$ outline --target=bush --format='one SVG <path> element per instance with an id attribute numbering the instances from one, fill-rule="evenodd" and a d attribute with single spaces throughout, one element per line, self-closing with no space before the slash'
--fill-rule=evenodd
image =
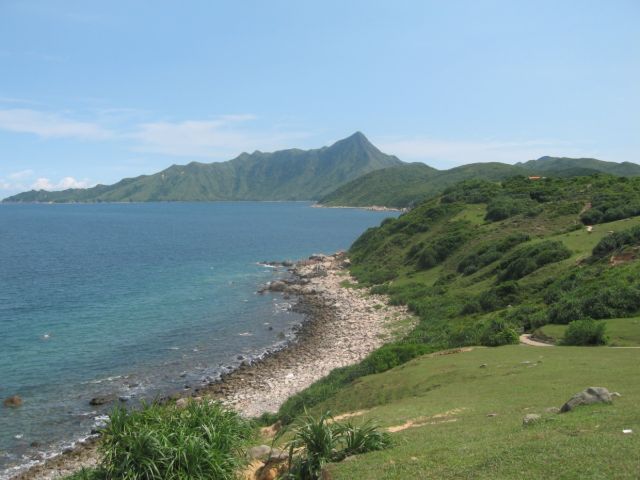
<path id="1" fill-rule="evenodd" d="M 240 450 L 254 433 L 251 425 L 236 413 L 216 403 L 204 402 L 200 403 L 190 402 L 186 408 L 180 409 L 175 406 L 145 405 L 139 410 L 128 411 L 122 407 L 114 409 L 102 434 L 101 451 L 103 458 L 100 468 L 107 478 L 123 480 L 154 479 L 162 480 L 205 479 L 213 478 L 223 480 L 235 478 L 237 469 L 242 463 Z"/>
<path id="2" fill-rule="evenodd" d="M 480 339 L 482 345 L 492 347 L 513 344 L 517 344 L 519 341 L 519 337 L 518 333 L 512 325 L 502 319 L 492 319 L 485 327 L 482 332 Z"/>
<path id="3" fill-rule="evenodd" d="M 316 418 L 306 413 L 299 424 L 295 426 L 292 439 L 288 442 L 287 447 L 289 451 L 289 470 L 284 478 L 299 480 L 316 480 L 320 478 L 324 467 L 327 463 L 340 461 L 348 456 L 388 448 L 391 444 L 391 438 L 388 433 L 379 431 L 378 427 L 370 423 L 366 423 L 359 427 L 349 423 L 342 424 L 333 420 L 328 411 Z"/>
<path id="4" fill-rule="evenodd" d="M 636 245 L 636 244 L 640 243 L 640 226 L 636 226 L 622 231 L 611 234 L 602 238 L 593 249 L 592 252 L 593 256 L 598 257 L 602 257 L 626 246 Z"/>
<path id="5" fill-rule="evenodd" d="M 529 240 L 529 235 L 520 232 L 511 234 L 505 238 L 495 242 L 483 245 L 474 252 L 462 259 L 456 270 L 466 276 L 474 273 L 483 267 L 501 258 L 503 254 L 518 245 Z"/>
<path id="6" fill-rule="evenodd" d="M 501 262 L 497 268 L 499 281 L 512 280 L 517 280 L 548 264 L 553 263 L 569 258 L 572 252 L 560 241 L 555 241 L 547 240 L 531 245 L 526 245 L 519 248 L 510 254 Z"/>
<path id="7" fill-rule="evenodd" d="M 562 340 L 562 345 L 584 346 L 591 345 L 591 346 L 607 344 L 608 340 L 606 333 L 606 324 L 603 322 L 591 319 L 575 320 L 569 324 Z"/>
<path id="8" fill-rule="evenodd" d="M 494 199 L 487 205 L 487 212 L 485 216 L 485 220 L 492 222 L 503 220 L 516 215 L 522 214 L 528 216 L 534 216 L 538 214 L 542 211 L 541 207 L 535 201 L 528 198 L 516 198 L 512 195 L 508 196 L 505 195 Z"/>

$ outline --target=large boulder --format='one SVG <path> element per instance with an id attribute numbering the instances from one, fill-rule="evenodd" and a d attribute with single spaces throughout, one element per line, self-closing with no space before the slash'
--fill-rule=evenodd
<path id="1" fill-rule="evenodd" d="M 574 395 L 561 407 L 560 412 L 561 413 L 569 412 L 578 406 L 595 404 L 600 403 L 611 403 L 613 397 L 620 396 L 617 392 L 610 393 L 605 387 L 590 387 Z"/>

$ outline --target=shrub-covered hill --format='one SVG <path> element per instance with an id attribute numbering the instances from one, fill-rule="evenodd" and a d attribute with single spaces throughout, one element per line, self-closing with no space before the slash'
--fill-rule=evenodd
<path id="1" fill-rule="evenodd" d="M 404 164 L 369 173 L 346 184 L 320 199 L 319 203 L 326 206 L 369 206 L 376 205 L 397 208 L 412 207 L 425 199 L 441 193 L 447 187 L 464 180 L 479 179 L 497 181 L 518 175 L 526 175 L 528 170 L 510 165 L 495 162 L 470 164 L 441 171 L 420 163 Z"/>
<path id="2" fill-rule="evenodd" d="M 640 263 L 635 259 L 640 243 L 640 197 L 640 179 L 597 175 L 570 179 L 550 178 L 534 181 L 524 177 L 510 179 L 499 184 L 482 181 L 463 182 L 447 189 L 441 196 L 425 202 L 397 219 L 387 219 L 378 227 L 367 230 L 351 247 L 352 272 L 360 282 L 375 286 L 375 290 L 390 294 L 393 301 L 409 305 L 421 318 L 421 323 L 407 342 L 442 347 L 482 344 L 491 346 L 518 342 L 518 333 L 550 323 L 567 324 L 575 320 L 629 317 L 640 313 Z"/>
<path id="3" fill-rule="evenodd" d="M 416 328 L 400 341 L 385 345 L 358 364 L 333 371 L 330 375 L 286 401 L 277 414 L 286 424 L 305 410 L 331 397 L 360 377 L 386 371 L 420 355 L 438 350 L 473 345 L 496 346 L 517 343 L 519 334 L 549 324 L 578 325 L 578 333 L 589 333 L 592 323 L 614 318 L 636 322 L 632 317 L 640 315 L 640 224 L 640 178 L 631 178 L 596 175 L 569 179 L 548 178 L 535 181 L 522 176 L 498 183 L 486 181 L 465 181 L 448 188 L 442 195 L 424 202 L 400 217 L 387 219 L 378 227 L 367 230 L 350 248 L 351 272 L 363 286 L 371 286 L 373 291 L 388 294 L 394 304 L 407 304 L 419 319 Z M 576 335 L 589 341 L 592 335 Z"/>
<path id="4" fill-rule="evenodd" d="M 601 173 L 619 176 L 631 177 L 640 175 L 640 165 L 628 162 L 618 163 L 589 158 L 544 157 L 513 165 L 495 162 L 469 164 L 447 170 L 437 170 L 420 163 L 404 164 L 370 173 L 354 180 L 337 189 L 319 200 L 321 204 L 329 206 L 363 206 L 378 205 L 397 208 L 411 207 L 426 199 L 442 193 L 444 189 L 464 180 L 475 179 L 499 181 L 518 175 L 566 177 L 588 176 Z"/>

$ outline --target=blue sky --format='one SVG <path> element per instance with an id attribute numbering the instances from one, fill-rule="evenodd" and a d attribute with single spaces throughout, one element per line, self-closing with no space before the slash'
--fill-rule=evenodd
<path id="1" fill-rule="evenodd" d="M 34 187 L 52 189 L 114 182 L 124 177 L 155 172 L 175 163 L 225 161 L 244 151 L 320 147 L 360 130 L 382 149 L 407 161 L 422 161 L 440 169 L 481 160 L 513 163 L 545 155 L 590 156 L 615 161 L 640 161 L 640 2 L 636 0 L 532 1 L 299 1 L 62 1 L 0 0 L 0 197 Z"/>

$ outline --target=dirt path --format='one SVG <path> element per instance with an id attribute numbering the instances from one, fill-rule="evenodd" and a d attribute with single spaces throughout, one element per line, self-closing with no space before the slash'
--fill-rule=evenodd
<path id="1" fill-rule="evenodd" d="M 519 338 L 520 344 L 525 345 L 539 347 L 552 347 L 555 345 L 551 344 L 542 342 L 534 340 L 531 338 L 531 334 L 522 334 Z"/>

